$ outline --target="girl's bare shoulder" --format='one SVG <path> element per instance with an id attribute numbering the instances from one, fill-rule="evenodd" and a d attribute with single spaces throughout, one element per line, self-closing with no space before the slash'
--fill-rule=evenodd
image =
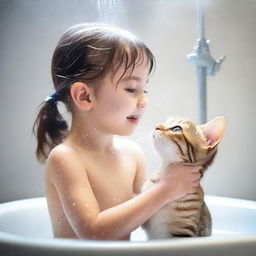
<path id="1" fill-rule="evenodd" d="M 59 144 L 59 145 L 52 149 L 49 155 L 47 160 L 47 164 L 46 168 L 48 175 L 52 176 L 54 174 L 58 173 L 62 173 L 62 174 L 66 173 L 71 175 L 74 171 L 75 169 L 77 174 L 80 173 L 76 170 L 81 170 L 85 168 L 84 167 L 83 164 L 76 151 L 70 146 L 63 144 Z"/>
<path id="2" fill-rule="evenodd" d="M 74 156 L 77 161 L 78 156 L 75 150 L 70 146 L 62 143 L 52 149 L 48 157 L 47 163 L 49 164 L 54 163 L 61 161 L 69 160 L 70 159 L 74 159 Z"/>

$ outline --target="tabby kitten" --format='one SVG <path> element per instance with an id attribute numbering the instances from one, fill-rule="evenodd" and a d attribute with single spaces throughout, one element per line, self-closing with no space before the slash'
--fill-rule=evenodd
<path id="1" fill-rule="evenodd" d="M 176 117 L 168 119 L 165 123 L 158 125 L 153 132 L 153 141 L 155 147 L 162 159 L 162 166 L 161 170 L 164 171 L 169 164 L 174 163 L 181 163 L 185 165 L 191 165 L 202 166 L 201 175 L 203 176 L 208 166 L 212 163 L 217 151 L 217 146 L 223 136 L 226 123 L 224 117 L 218 117 L 203 125 L 195 125 L 193 122 Z M 166 205 L 162 208 L 143 225 L 149 239 L 161 239 L 173 237 L 184 237 L 207 236 L 211 235 L 211 218 L 210 213 L 204 201 L 204 193 L 200 184 L 198 188 L 194 193 L 189 194 L 182 198 Z M 143 187 L 144 192 L 158 182 L 162 171 L 160 171 L 153 174 L 150 180 L 145 183 Z"/>

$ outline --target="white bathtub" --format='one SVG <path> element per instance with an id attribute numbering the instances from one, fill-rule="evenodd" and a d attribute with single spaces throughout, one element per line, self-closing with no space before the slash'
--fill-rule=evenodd
<path id="1" fill-rule="evenodd" d="M 59 255 L 63 256 L 68 255 L 74 256 L 79 255 L 88 255 L 92 256 L 97 255 L 121 256 L 130 255 L 152 255 L 157 256 L 168 255 L 183 256 L 188 255 L 205 256 L 218 255 L 240 256 L 256 255 L 256 202 L 251 201 L 211 196 L 206 196 L 206 201 L 210 209 L 213 219 L 213 236 L 204 238 L 186 238 L 152 241 L 146 241 L 146 236 L 142 230 L 138 229 L 132 233 L 132 241 L 128 242 L 110 242 L 88 241 L 65 239 L 53 239 L 51 229 L 45 198 L 35 198 L 16 201 L 0 204 L 0 255 L 6 256 L 23 255 L 46 255 Z"/>

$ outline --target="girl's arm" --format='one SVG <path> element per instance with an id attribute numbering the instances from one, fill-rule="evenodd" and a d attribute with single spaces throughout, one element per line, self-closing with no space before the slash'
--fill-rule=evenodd
<path id="1" fill-rule="evenodd" d="M 83 165 L 74 152 L 70 150 L 56 150 L 51 153 L 48 160 L 49 166 L 47 169 L 47 175 L 57 191 L 59 196 L 65 213 L 73 229 L 79 238 L 89 239 L 118 240 L 129 234 L 144 223 L 148 219 L 159 209 L 168 202 L 173 201 L 185 195 L 189 192 L 193 192 L 198 184 L 197 181 L 201 175 L 195 172 L 199 170 L 194 167 L 173 166 L 172 170 L 167 172 L 160 182 L 151 189 L 121 204 L 100 212 L 99 206 L 90 185 L 86 171 Z"/>

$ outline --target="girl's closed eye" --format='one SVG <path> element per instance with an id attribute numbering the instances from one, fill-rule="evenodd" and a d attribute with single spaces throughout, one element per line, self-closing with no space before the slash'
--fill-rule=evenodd
<path id="1" fill-rule="evenodd" d="M 128 91 L 130 93 L 135 93 L 138 91 L 136 89 L 128 88 L 124 90 Z M 145 90 L 144 90 L 143 91 L 145 94 L 149 92 Z"/>
<path id="2" fill-rule="evenodd" d="M 130 93 L 136 93 L 136 89 L 130 88 L 128 88 L 124 89 Z"/>

